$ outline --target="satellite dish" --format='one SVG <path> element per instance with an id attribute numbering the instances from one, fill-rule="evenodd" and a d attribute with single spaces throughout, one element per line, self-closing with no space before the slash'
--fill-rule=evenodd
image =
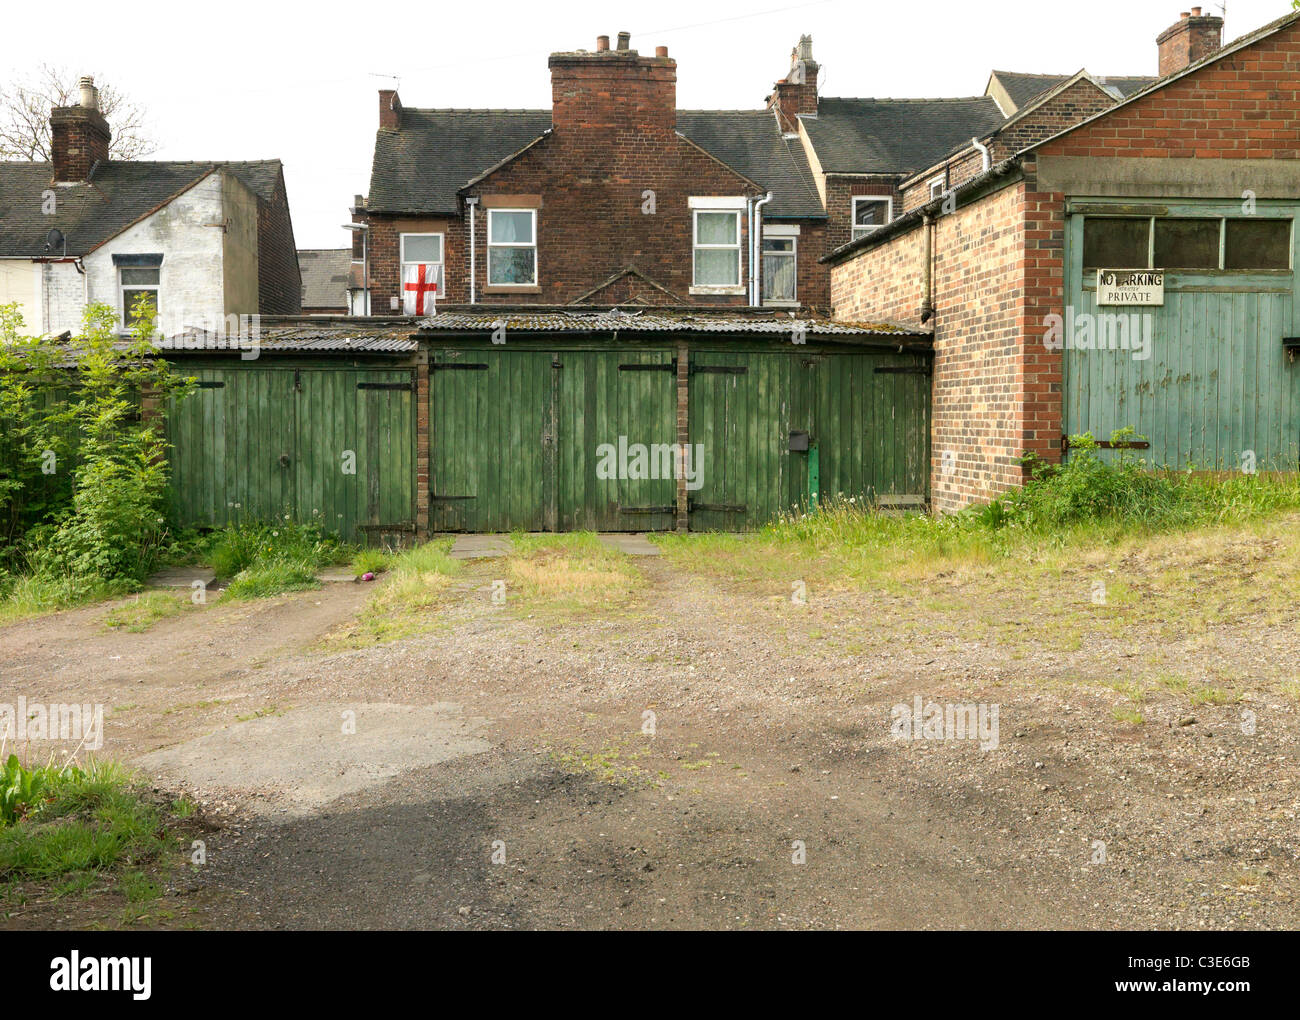
<path id="1" fill-rule="evenodd" d="M 53 251 L 57 249 L 66 252 L 66 239 L 62 231 L 57 228 L 53 228 L 47 233 L 46 246 L 46 251 Z"/>

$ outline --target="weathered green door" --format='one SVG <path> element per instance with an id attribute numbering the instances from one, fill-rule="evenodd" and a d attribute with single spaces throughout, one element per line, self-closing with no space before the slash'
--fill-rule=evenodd
<path id="1" fill-rule="evenodd" d="M 704 464 L 697 488 L 690 496 L 692 530 L 736 530 L 761 526 L 783 512 L 808 506 L 814 496 L 877 500 L 890 505 L 918 508 L 928 499 L 930 378 L 928 357 L 920 354 L 820 351 L 801 349 L 773 352 L 737 351 L 696 351 L 692 356 L 690 388 L 690 433 Z M 814 457 L 818 465 L 816 493 L 812 491 Z"/>
<path id="2" fill-rule="evenodd" d="M 640 531 L 673 528 L 676 500 L 676 463 L 672 449 L 676 441 L 676 364 L 672 349 L 608 351 L 565 351 L 556 356 L 560 364 L 557 412 L 557 473 L 559 497 L 558 526 L 563 530 Z"/>
<path id="3" fill-rule="evenodd" d="M 1065 315 L 1052 343 L 1061 342 L 1065 434 L 1090 433 L 1103 442 L 1117 429 L 1131 425 L 1150 445 L 1134 453 L 1156 466 L 1237 470 L 1251 463 L 1258 469 L 1295 470 L 1300 462 L 1300 369 L 1284 351 L 1283 338 L 1300 335 L 1300 310 L 1294 266 L 1298 241 L 1291 226 L 1289 257 L 1282 260 L 1286 268 L 1260 269 L 1225 268 L 1264 252 L 1232 251 L 1237 225 L 1267 220 L 1295 220 L 1300 204 L 1260 201 L 1252 214 L 1246 215 L 1241 202 L 1187 202 L 1140 206 L 1132 201 L 1092 200 L 1072 202 L 1066 235 Z M 1150 228 L 1150 253 L 1140 251 L 1141 265 L 1085 266 L 1084 223 L 1090 217 L 1131 223 L 1140 237 Z M 1098 306 L 1095 269 L 1150 268 L 1166 268 L 1162 305 Z M 1218 269 L 1175 270 L 1164 267 L 1154 231 L 1162 226 L 1166 237 L 1221 221 L 1218 260 L 1211 246 L 1200 263 L 1220 261 Z"/>
<path id="4" fill-rule="evenodd" d="M 558 371 L 552 353 L 521 349 L 503 350 L 467 350 L 434 351 L 430 361 L 431 527 L 434 531 L 502 532 L 514 530 L 541 531 L 555 529 L 554 452 L 555 448 L 554 391 Z"/>
<path id="5" fill-rule="evenodd" d="M 395 540 L 414 531 L 414 400 L 411 371 L 346 367 L 268 368 L 190 367 L 182 364 L 177 371 L 199 378 L 199 389 L 168 412 L 168 435 L 171 446 L 171 490 L 180 519 L 188 524 L 217 527 L 242 521 L 267 521 L 286 516 L 301 522 L 316 521 L 350 541 Z"/>

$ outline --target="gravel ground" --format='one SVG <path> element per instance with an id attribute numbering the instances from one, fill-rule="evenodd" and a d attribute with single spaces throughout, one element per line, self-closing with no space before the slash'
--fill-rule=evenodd
<path id="1" fill-rule="evenodd" d="M 354 617 L 373 588 L 346 583 L 253 604 L 197 606 L 137 634 L 104 630 L 102 605 L 0 628 L 0 687 L 35 702 L 103 702 L 107 707 L 106 753 L 142 764 L 166 791 L 184 790 L 201 802 L 210 834 L 207 865 L 164 897 L 201 926 L 292 928 L 779 927 L 802 928 L 1295 928 L 1298 922 L 1296 701 L 1267 691 L 1247 692 L 1241 704 L 1195 706 L 1172 694 L 1143 704 L 1144 724 L 1131 726 L 1112 715 L 1123 698 L 1097 681 L 1121 669 L 1134 650 L 1101 638 L 1065 661 L 1056 651 L 916 633 L 908 599 L 839 592 L 794 605 L 787 594 L 725 587 L 658 558 L 634 562 L 647 581 L 631 605 L 571 614 L 490 599 L 493 563 L 473 563 L 428 632 L 386 645 L 331 654 L 320 643 Z M 997 747 L 970 740 L 895 739 L 894 706 L 933 702 L 997 706 Z M 84 926 L 95 910 L 36 898 L 10 916 L 10 926 Z M 1260 638 L 1245 628 L 1218 641 L 1248 657 Z M 354 712 L 356 734 L 336 732 Z"/>

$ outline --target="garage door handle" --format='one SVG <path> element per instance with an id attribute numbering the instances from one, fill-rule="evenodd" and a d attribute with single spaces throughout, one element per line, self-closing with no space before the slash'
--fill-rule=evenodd
<path id="1" fill-rule="evenodd" d="M 281 467 L 287 468 L 290 464 L 291 460 L 289 455 L 286 453 L 282 453 L 279 458 L 279 463 Z"/>

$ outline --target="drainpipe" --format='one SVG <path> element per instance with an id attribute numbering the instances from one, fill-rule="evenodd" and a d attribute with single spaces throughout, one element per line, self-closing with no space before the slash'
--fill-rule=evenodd
<path id="1" fill-rule="evenodd" d="M 989 148 L 981 143 L 977 138 L 971 138 L 971 144 L 981 153 L 982 159 L 982 172 L 987 172 L 991 167 L 991 156 Z"/>
<path id="2" fill-rule="evenodd" d="M 754 203 L 751 227 L 751 304 L 755 306 L 761 305 L 761 248 L 762 216 L 761 207 L 772 200 L 772 193 L 768 192 L 765 196 Z"/>
<path id="3" fill-rule="evenodd" d="M 923 288 L 924 296 L 921 311 L 921 322 L 925 323 L 934 315 L 932 262 L 933 258 L 933 240 L 934 218 L 927 214 L 923 216 L 924 246 L 923 264 L 924 262 Z"/>
<path id="4" fill-rule="evenodd" d="M 465 198 L 469 208 L 470 244 L 470 260 L 469 264 L 470 278 L 469 302 L 472 306 L 476 302 L 476 209 L 479 199 L 475 196 Z"/>

